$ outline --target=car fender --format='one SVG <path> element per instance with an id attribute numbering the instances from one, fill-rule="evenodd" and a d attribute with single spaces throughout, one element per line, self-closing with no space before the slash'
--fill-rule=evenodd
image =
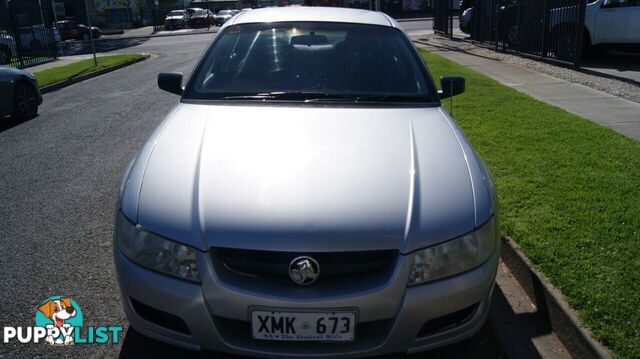
<path id="1" fill-rule="evenodd" d="M 5 80 L 1 74 L 0 77 L 0 95 L 7 100 L 0 103 L 0 116 L 8 115 L 13 112 L 14 92 L 13 90 L 14 86 L 14 80 Z"/>
<path id="2" fill-rule="evenodd" d="M 584 24 L 585 28 L 585 35 L 587 35 L 590 42 L 590 44 L 594 44 L 595 40 L 595 32 L 597 31 L 596 26 L 596 20 L 601 6 L 602 0 L 596 2 L 591 4 L 587 4 L 585 15 L 585 20 Z"/>
<path id="3" fill-rule="evenodd" d="M 14 106 L 15 88 L 16 84 L 23 81 L 32 86 L 32 80 L 28 77 L 24 75 L 18 74 L 13 76 L 9 75 L 4 76 L 0 76 L 0 94 L 8 101 L 3 101 L 7 107 L 5 108 L 0 108 L 0 115 L 8 115 L 13 113 Z"/>

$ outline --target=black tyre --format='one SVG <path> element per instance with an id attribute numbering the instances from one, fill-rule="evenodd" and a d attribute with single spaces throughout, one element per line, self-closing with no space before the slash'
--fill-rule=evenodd
<path id="1" fill-rule="evenodd" d="M 607 46 L 601 45 L 592 45 L 590 38 L 589 33 L 585 31 L 583 39 L 583 57 L 586 59 L 593 59 L 605 54 L 608 50 Z"/>
<path id="2" fill-rule="evenodd" d="M 90 34 L 88 33 L 86 33 L 82 35 L 82 39 L 85 41 L 89 41 L 90 39 Z"/>
<path id="3" fill-rule="evenodd" d="M 38 111 L 38 101 L 36 89 L 31 85 L 25 82 L 20 82 L 16 84 L 14 91 L 14 116 L 21 120 L 25 120 L 30 119 L 36 116 Z"/>
<path id="4" fill-rule="evenodd" d="M 552 47 L 555 57 L 560 60 L 572 62 L 574 59 L 576 51 L 575 50 L 575 42 L 573 37 L 569 28 L 560 26 L 554 32 Z"/>
<path id="5" fill-rule="evenodd" d="M 12 56 L 11 50 L 5 46 L 0 46 L 0 65 L 5 65 L 10 63 Z"/>
<path id="6" fill-rule="evenodd" d="M 509 27 L 509 28 L 506 35 L 506 42 L 509 48 L 519 48 L 521 36 L 521 31 L 520 27 L 516 25 L 513 25 Z"/>

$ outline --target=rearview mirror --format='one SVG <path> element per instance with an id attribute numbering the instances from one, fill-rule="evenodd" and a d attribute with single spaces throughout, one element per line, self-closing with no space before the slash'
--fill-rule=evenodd
<path id="1" fill-rule="evenodd" d="M 438 91 L 441 99 L 447 98 L 461 94 L 465 91 L 465 80 L 463 77 L 455 76 L 440 77 L 441 85 L 442 90 Z"/>
<path id="2" fill-rule="evenodd" d="M 182 95 L 183 89 L 182 85 L 183 73 L 160 73 L 157 80 L 159 88 L 168 92 L 173 93 L 178 95 Z"/>

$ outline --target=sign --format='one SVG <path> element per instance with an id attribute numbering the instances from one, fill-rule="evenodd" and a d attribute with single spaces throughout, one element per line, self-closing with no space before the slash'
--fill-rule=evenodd
<path id="1" fill-rule="evenodd" d="M 54 10 L 57 16 L 63 17 L 66 16 L 65 6 L 64 3 L 58 2 L 54 2 Z"/>

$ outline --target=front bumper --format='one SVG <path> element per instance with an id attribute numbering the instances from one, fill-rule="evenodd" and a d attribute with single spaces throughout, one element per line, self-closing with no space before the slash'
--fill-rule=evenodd
<path id="1" fill-rule="evenodd" d="M 173 20 L 169 21 L 165 21 L 165 28 L 182 28 L 186 26 L 186 23 L 183 21 L 178 21 Z"/>
<path id="2" fill-rule="evenodd" d="M 270 289 L 257 286 L 250 291 L 225 282 L 215 274 L 208 253 L 199 253 L 198 263 L 201 270 L 202 284 L 197 284 L 170 277 L 138 266 L 122 255 L 118 248 L 114 248 L 115 262 L 123 299 L 125 313 L 131 325 L 143 334 L 161 341 L 195 350 L 205 349 L 252 356 L 303 356 L 352 357 L 427 350 L 461 341 L 475 334 L 482 326 L 487 314 L 497 268 L 499 248 L 489 260 L 473 270 L 442 280 L 407 288 L 406 284 L 413 256 L 400 256 L 391 275 L 386 282 L 373 288 L 356 288 L 347 294 L 329 290 L 318 292 L 300 290 L 264 292 Z M 294 309 L 358 308 L 359 320 L 354 341 L 347 343 L 275 342 L 252 339 L 249 321 L 249 306 Z M 445 319 L 463 311 L 468 315 L 440 328 L 433 328 L 431 323 L 440 323 Z M 181 323 L 178 327 L 167 324 L 174 322 L 161 319 L 165 314 Z"/>
<path id="3" fill-rule="evenodd" d="M 227 22 L 230 18 L 222 18 L 220 19 L 214 19 L 214 24 L 218 26 L 220 26 Z"/>

